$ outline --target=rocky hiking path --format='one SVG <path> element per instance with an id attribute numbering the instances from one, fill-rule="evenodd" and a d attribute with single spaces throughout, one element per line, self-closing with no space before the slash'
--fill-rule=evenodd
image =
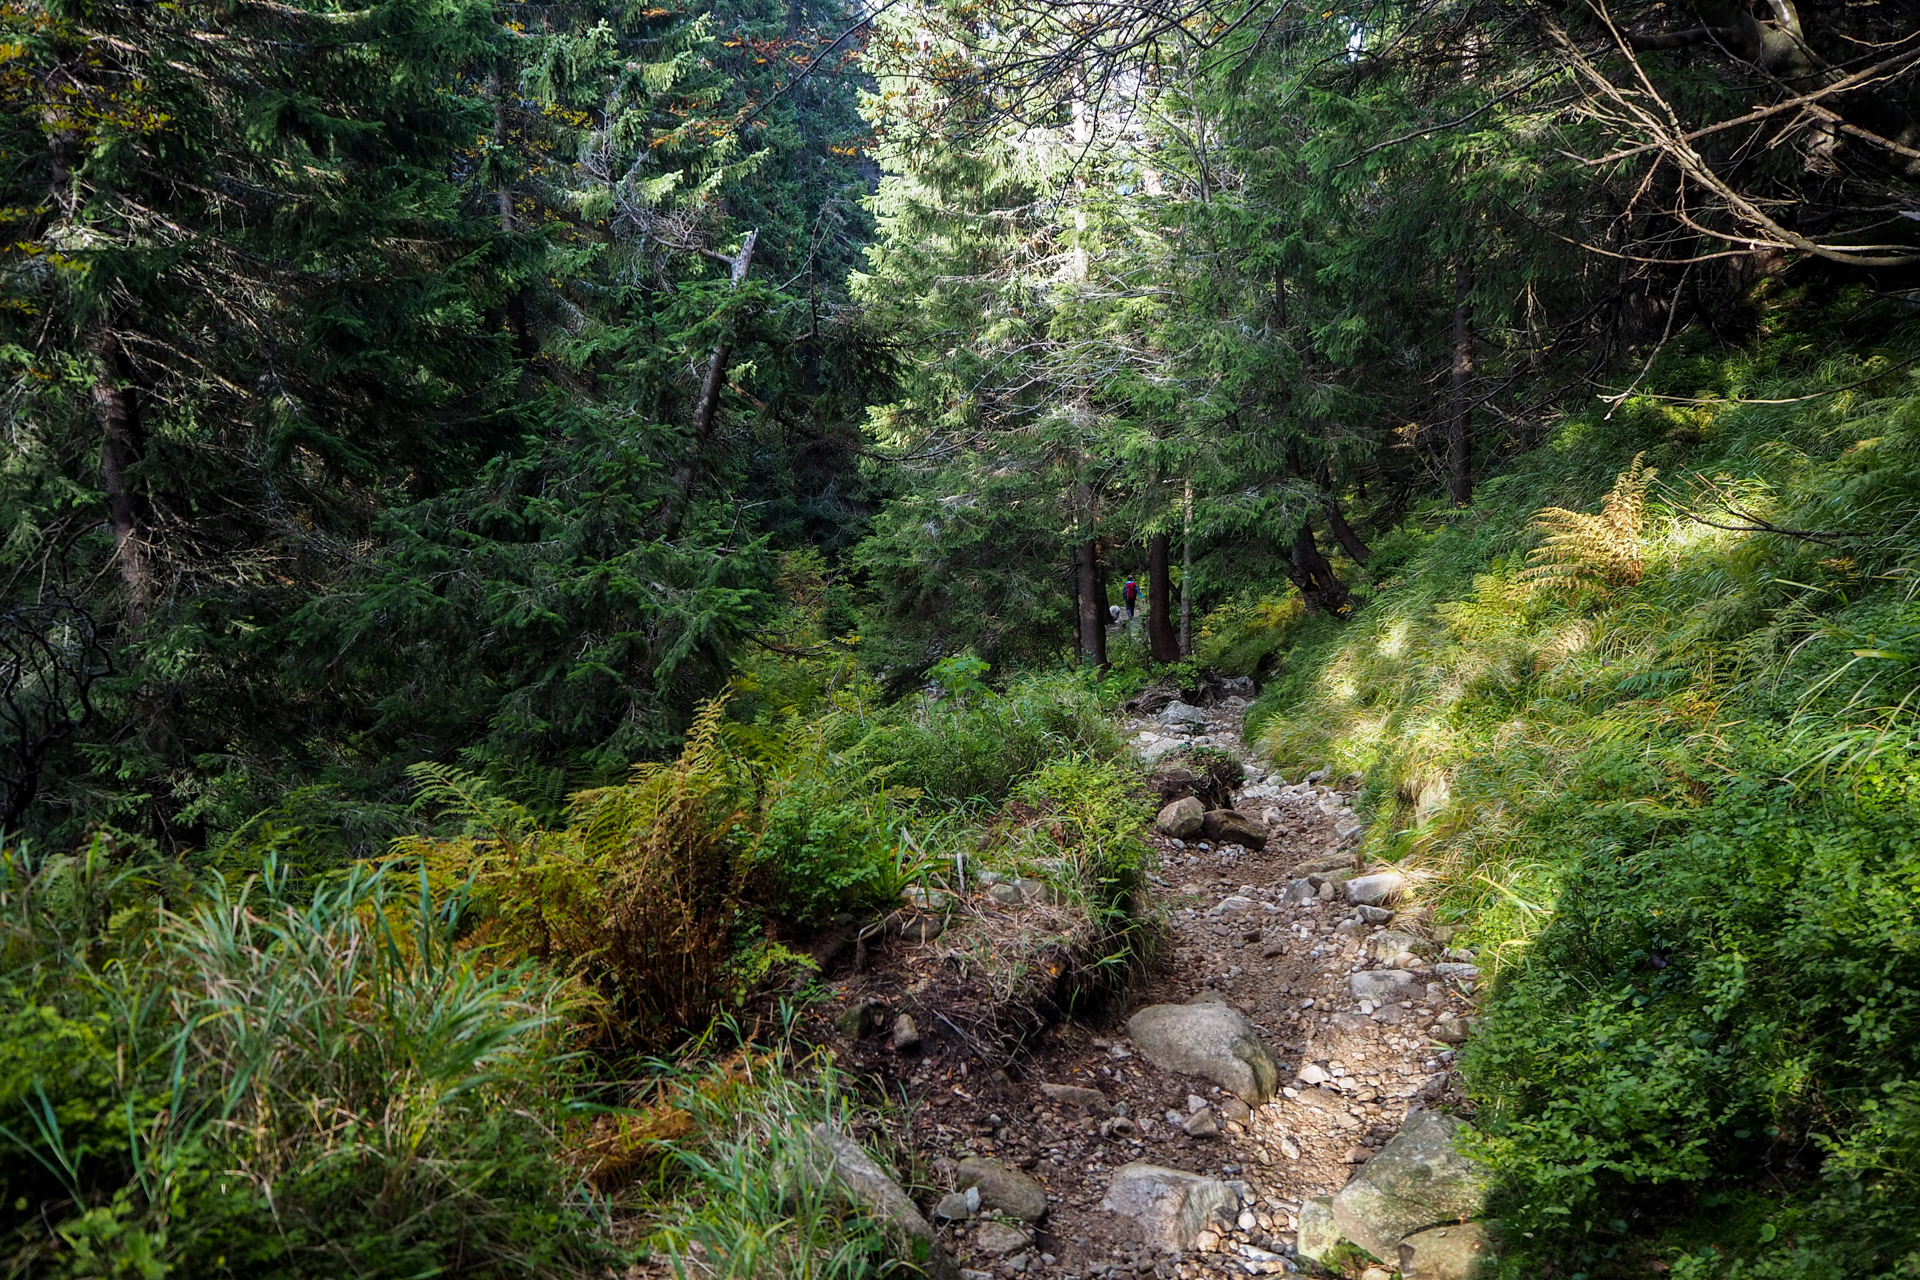
<path id="1" fill-rule="evenodd" d="M 1317 777 L 1293 784 L 1266 775 L 1238 738 L 1246 698 L 1229 696 L 1207 710 L 1151 698 L 1127 727 L 1165 792 L 1200 791 L 1163 809 L 1151 836 L 1160 864 L 1152 885 L 1167 926 L 1158 960 L 1103 1022 L 1062 1021 L 1032 1039 L 1006 1070 L 942 1072 L 931 1058 L 914 1067 L 910 1141 L 944 1194 L 928 1225 L 968 1280 L 1242 1276 L 1319 1270 L 1385 1280 L 1398 1265 L 1407 1280 L 1467 1280 L 1488 1244 L 1472 1218 L 1483 1190 L 1476 1169 L 1452 1151 L 1453 1046 L 1466 1038 L 1478 969 L 1405 898 L 1399 874 L 1360 867 L 1356 851 L 1362 829 L 1346 791 Z M 1200 775 L 1193 745 L 1239 760 L 1246 774 L 1229 795 Z M 1020 911 L 1020 890 L 994 884 L 997 908 Z M 923 977 L 920 1018 L 946 1020 Z M 1389 1266 L 1368 1268 L 1342 1241 L 1354 1242 Z M 916 1053 L 894 1021 L 891 1055 Z M 939 954 L 923 936 L 915 952 Z"/>

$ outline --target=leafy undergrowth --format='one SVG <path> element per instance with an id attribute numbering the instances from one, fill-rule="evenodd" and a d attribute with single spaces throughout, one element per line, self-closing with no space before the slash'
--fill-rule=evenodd
<path id="1" fill-rule="evenodd" d="M 1779 333 L 1749 354 L 1673 349 L 1617 411 L 1598 404 L 1481 489 L 1470 511 L 1430 510 L 1376 543 L 1372 599 L 1349 625 L 1249 613 L 1266 631 L 1215 642 L 1277 655 L 1248 727 L 1281 765 L 1367 774 L 1371 854 L 1402 862 L 1443 916 L 1466 921 L 1499 970 L 1483 1029 L 1463 1059 L 1517 1246 L 1509 1274 L 1813 1277 L 1913 1276 L 1920 1261 L 1920 735 L 1920 378 L 1905 356 L 1920 335 L 1865 306 L 1852 332 Z"/>
<path id="2" fill-rule="evenodd" d="M 889 1116 L 862 1103 L 831 1057 L 794 1040 L 817 964 L 809 940 L 837 923 L 867 936 L 897 916 L 908 888 L 927 901 L 990 868 L 1045 879 L 1084 987 L 1117 980 L 1142 942 L 1134 894 L 1144 870 L 1138 792 L 1096 687 L 1075 677 L 1021 679 L 1000 693 L 971 677 L 938 695 L 885 704 L 846 661 L 744 672 L 732 706 L 714 702 L 699 717 L 678 760 L 640 766 L 626 782 L 575 793 L 553 821 L 468 772 L 436 765 L 415 769 L 419 811 L 438 833 L 399 840 L 385 858 L 329 873 L 322 855 L 304 868 L 298 830 L 257 828 L 252 847 L 176 862 L 101 837 L 79 853 L 47 857 L 17 845 L 0 857 L 0 1218 L 10 1274 L 61 1276 L 604 1275 L 632 1265 L 664 1275 L 813 1278 L 900 1274 L 892 1243 L 852 1206 L 801 1176 L 810 1127 L 832 1123 L 885 1145 Z M 953 936 L 982 962 L 984 991 L 1036 964 L 1036 940 L 970 933 L 960 920 Z"/>

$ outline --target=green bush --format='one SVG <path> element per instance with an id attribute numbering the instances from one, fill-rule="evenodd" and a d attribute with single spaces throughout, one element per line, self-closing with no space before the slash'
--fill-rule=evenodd
<path id="1" fill-rule="evenodd" d="M 1849 789 L 1806 789 L 1776 780 L 1791 761 L 1751 741 L 1735 757 L 1741 775 L 1704 806 L 1654 822 L 1601 808 L 1548 924 L 1505 978 L 1465 1062 L 1480 1095 L 1489 1148 L 1510 1175 L 1508 1215 L 1525 1229 L 1577 1233 L 1582 1253 L 1599 1256 L 1618 1234 L 1612 1224 L 1658 1209 L 1679 1188 L 1687 1198 L 1736 1196 L 1751 1186 L 1756 1169 L 1801 1187 L 1767 1212 L 1769 1236 L 1746 1241 L 1752 1275 L 1792 1276 L 1817 1253 L 1820 1275 L 1898 1275 L 1920 1263 L 1920 1237 L 1911 1210 L 1920 1200 L 1920 839 L 1920 754 L 1884 755 Z"/>
<path id="2" fill-rule="evenodd" d="M 1097 695 L 1075 676 L 1024 677 L 1003 694 L 983 693 L 965 701 L 917 702 L 878 721 L 855 747 L 851 755 L 869 768 L 883 770 L 889 784 L 913 788 L 944 801 L 1004 800 L 1020 780 L 1050 760 L 1076 752 L 1112 759 L 1120 753 L 1121 741 Z"/>

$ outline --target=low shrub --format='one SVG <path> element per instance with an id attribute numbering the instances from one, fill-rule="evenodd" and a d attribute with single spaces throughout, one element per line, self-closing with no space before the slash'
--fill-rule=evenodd
<path id="1" fill-rule="evenodd" d="M 1079 751 L 1110 759 L 1120 754 L 1121 741 L 1097 695 L 1076 676 L 1023 677 L 1001 694 L 986 692 L 964 700 L 919 701 L 878 720 L 853 750 L 854 759 L 884 774 L 889 784 L 913 788 L 940 801 L 1004 800 L 1021 779 L 1052 759 Z"/>

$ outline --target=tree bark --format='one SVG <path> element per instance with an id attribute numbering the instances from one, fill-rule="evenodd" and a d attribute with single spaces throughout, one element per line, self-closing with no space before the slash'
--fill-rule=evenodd
<path id="1" fill-rule="evenodd" d="M 1451 414 L 1447 436 L 1449 496 L 1456 506 L 1466 506 L 1472 501 L 1472 484 L 1469 431 L 1471 411 L 1469 392 L 1473 369 L 1473 320 L 1471 294 L 1474 284 L 1474 272 L 1471 257 L 1463 253 L 1456 265 L 1455 280 L 1456 299 L 1453 314 L 1453 353 L 1450 376 Z"/>
<path id="2" fill-rule="evenodd" d="M 1189 479 L 1185 484 L 1183 494 L 1183 533 L 1182 580 L 1180 592 L 1180 612 L 1179 651 L 1182 658 L 1192 655 L 1191 630 L 1191 594 L 1190 589 L 1192 566 L 1193 484 Z"/>
<path id="3" fill-rule="evenodd" d="M 1151 659 L 1156 663 L 1166 664 L 1178 661 L 1180 656 L 1179 642 L 1173 626 L 1173 608 L 1169 556 L 1169 535 L 1163 531 L 1150 536 L 1148 544 L 1148 574 L 1149 607 L 1147 625 Z"/>
<path id="4" fill-rule="evenodd" d="M 1090 538 L 1081 543 L 1079 552 L 1078 583 L 1080 627 L 1080 648 L 1082 664 L 1104 670 L 1108 663 L 1106 647 L 1107 608 L 1103 593 L 1099 589 L 1100 572 L 1098 540 Z"/>
<path id="5" fill-rule="evenodd" d="M 1310 520 L 1303 520 L 1296 533 L 1289 558 L 1288 575 L 1300 591 L 1309 612 L 1325 612 L 1343 616 L 1350 608 L 1350 592 L 1346 584 L 1340 579 L 1319 549 Z"/>
<path id="6" fill-rule="evenodd" d="M 1329 493 L 1322 501 L 1332 534 L 1343 550 L 1355 564 L 1364 566 L 1370 558 L 1371 551 L 1344 517 L 1337 500 Z"/>
<path id="7" fill-rule="evenodd" d="M 90 398 L 102 439 L 101 472 L 109 528 L 114 541 L 116 566 L 127 596 L 127 619 L 136 630 L 146 619 L 152 600 L 151 569 L 139 498 L 131 474 L 143 453 L 143 432 L 123 350 L 116 335 L 104 324 L 92 334 L 89 345 L 96 364 Z"/>
<path id="8" fill-rule="evenodd" d="M 693 415 L 693 443 L 687 454 L 673 475 L 660 526 L 662 539 L 670 539 L 677 534 L 689 503 L 695 466 L 706 451 L 731 353 L 731 337 L 723 333 L 712 352 Z M 738 255 L 721 259 L 730 265 L 731 288 L 738 288 L 750 268 L 758 234 L 757 229 L 747 234 Z"/>

